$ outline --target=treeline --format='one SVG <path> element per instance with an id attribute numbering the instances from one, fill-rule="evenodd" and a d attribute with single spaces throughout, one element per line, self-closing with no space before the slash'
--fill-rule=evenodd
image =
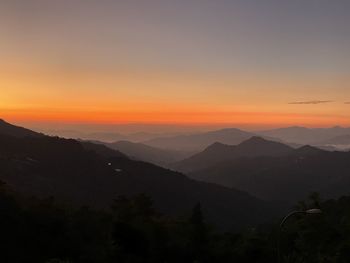
<path id="1" fill-rule="evenodd" d="M 131 198 L 121 197 L 115 200 L 109 212 L 92 210 L 86 207 L 75 209 L 56 204 L 53 199 L 40 200 L 33 198 L 24 198 L 12 193 L 2 184 L 0 192 L 0 261 L 15 263 L 31 262 L 40 263 L 117 262 L 125 263 L 206 262 L 309 262 L 349 262 L 350 256 L 350 197 L 345 197 L 335 200 L 321 202 L 315 194 L 310 204 L 300 202 L 298 210 L 318 206 L 324 211 L 322 215 L 297 216 L 290 219 L 281 231 L 277 223 L 252 229 L 243 230 L 239 233 L 221 233 L 212 226 L 205 223 L 199 203 L 194 207 L 191 215 L 186 218 L 176 219 L 161 215 L 154 210 L 151 198 L 145 195 L 139 195 Z"/>

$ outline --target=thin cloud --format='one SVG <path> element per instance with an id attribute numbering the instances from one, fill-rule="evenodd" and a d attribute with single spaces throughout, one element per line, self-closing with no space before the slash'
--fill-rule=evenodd
<path id="1" fill-rule="evenodd" d="M 345 104 L 350 104 L 350 102 L 345 102 Z"/>
<path id="2" fill-rule="evenodd" d="M 334 101 L 326 100 L 328 101 L 315 100 L 313 101 L 303 101 L 291 102 L 287 104 L 300 105 L 314 105 L 321 104 L 330 103 Z M 350 105 L 350 102 L 349 103 Z"/>

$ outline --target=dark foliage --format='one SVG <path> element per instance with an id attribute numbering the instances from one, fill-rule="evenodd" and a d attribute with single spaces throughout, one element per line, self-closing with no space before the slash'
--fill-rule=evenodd
<path id="1" fill-rule="evenodd" d="M 140 195 L 129 198 L 119 196 L 113 203 L 112 209 L 108 212 L 93 210 L 86 207 L 76 209 L 57 204 L 52 198 L 46 199 L 24 198 L 10 191 L 2 184 L 0 192 L 0 228 L 1 262 L 55 263 L 102 262 L 142 263 L 181 262 L 240 262 L 244 263 L 253 262 L 267 263 L 280 262 L 308 262 L 312 263 L 327 262 L 349 262 L 350 234 L 350 197 L 343 197 L 338 200 L 321 201 L 317 195 L 311 196 L 310 203 L 301 202 L 296 209 L 302 210 L 319 205 L 324 214 L 319 215 L 302 215 L 290 219 L 282 230 L 276 225 L 262 226 L 237 233 L 225 233 L 216 231 L 213 227 L 207 224 L 200 204 L 195 205 L 191 215 L 187 218 L 172 219 L 159 213 L 154 209 L 152 200 L 146 195 Z"/>

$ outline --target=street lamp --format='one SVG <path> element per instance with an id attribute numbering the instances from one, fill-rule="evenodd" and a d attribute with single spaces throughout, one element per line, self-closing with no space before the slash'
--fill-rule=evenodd
<path id="1" fill-rule="evenodd" d="M 317 208 L 313 208 L 315 209 L 310 209 L 303 211 L 294 211 L 288 214 L 282 221 L 280 225 L 280 228 L 283 228 L 284 225 L 287 220 L 291 217 L 297 214 L 303 214 L 307 215 L 318 214 L 322 214 L 322 210 Z"/>
<path id="2" fill-rule="evenodd" d="M 317 208 L 312 208 L 314 209 L 310 209 L 302 211 L 294 211 L 290 213 L 286 216 L 283 219 L 280 224 L 279 232 L 278 236 L 277 249 L 278 262 L 280 263 L 281 261 L 281 257 L 280 246 L 281 246 L 280 242 L 280 238 L 283 227 L 286 221 L 293 216 L 298 214 L 311 215 L 322 214 L 322 210 Z"/>

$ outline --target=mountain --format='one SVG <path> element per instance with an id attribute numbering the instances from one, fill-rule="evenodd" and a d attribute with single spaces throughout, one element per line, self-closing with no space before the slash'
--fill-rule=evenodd
<path id="1" fill-rule="evenodd" d="M 305 144 L 313 144 L 317 145 L 321 143 L 320 142 L 328 140 L 338 136 L 349 135 L 350 133 L 350 128 L 345 128 L 336 126 L 331 128 L 311 128 L 299 127 L 295 126 L 295 127 L 282 128 L 257 132 L 256 133 L 263 136 L 268 136 L 282 140 L 286 142 L 292 143 Z"/>
<path id="2" fill-rule="evenodd" d="M 240 143 L 245 140 L 249 139 L 250 137 L 254 136 L 254 134 L 237 129 L 233 128 L 225 129 L 214 131 L 189 135 L 182 135 L 171 137 L 165 137 L 157 138 L 143 142 L 147 145 L 164 149 L 170 149 L 190 151 L 201 151 L 210 145 L 216 142 L 233 145 Z"/>
<path id="3" fill-rule="evenodd" d="M 120 151 L 125 154 L 134 159 L 142 161 L 148 162 L 159 165 L 166 165 L 183 159 L 189 156 L 191 153 L 180 151 L 160 149 L 155 147 L 153 147 L 140 143 L 135 143 L 127 141 L 120 141 L 112 143 L 104 143 L 108 147 Z"/>
<path id="4" fill-rule="evenodd" d="M 53 196 L 62 202 L 78 205 L 86 205 L 98 208 L 108 208 L 114 199 L 121 195 L 129 196 L 144 193 L 149 195 L 155 200 L 155 207 L 164 213 L 171 215 L 184 215 L 190 212 L 195 204 L 200 202 L 209 221 L 228 228 L 236 228 L 261 222 L 273 215 L 277 211 L 271 205 L 246 193 L 214 184 L 195 181 L 181 174 L 148 163 L 132 160 L 102 145 L 94 145 L 90 143 L 81 143 L 75 140 L 44 136 L 32 137 L 17 137 L 6 135 L 0 135 L 0 180 L 6 182 L 9 187 L 22 194 L 43 197 Z"/>
<path id="5" fill-rule="evenodd" d="M 278 156 L 263 156 L 251 158 L 244 158 L 223 162 L 202 170 L 188 174 L 192 178 L 208 182 L 218 183 L 224 186 L 231 187 L 245 191 L 262 199 L 269 200 L 284 200 L 292 202 L 305 199 L 312 192 L 320 192 L 323 197 L 332 198 L 350 194 L 350 152 L 329 152 L 309 146 L 304 146 L 286 155 Z"/>
<path id="6" fill-rule="evenodd" d="M 220 143 L 215 143 L 208 147 L 203 151 L 188 158 L 184 160 L 171 165 L 171 168 L 185 173 L 191 172 L 209 167 L 221 162 L 232 160 L 244 157 L 269 156 L 278 156 L 287 154 L 293 151 L 293 148 L 290 147 L 281 143 L 266 140 L 262 138 L 254 136 L 247 140 L 235 146 L 231 145 L 227 145 Z"/>
<path id="7" fill-rule="evenodd" d="M 10 135 L 16 137 L 39 137 L 43 136 L 43 134 L 32 131 L 31 130 L 16 126 L 9 123 L 1 119 L 0 120 L 0 135 Z"/>

